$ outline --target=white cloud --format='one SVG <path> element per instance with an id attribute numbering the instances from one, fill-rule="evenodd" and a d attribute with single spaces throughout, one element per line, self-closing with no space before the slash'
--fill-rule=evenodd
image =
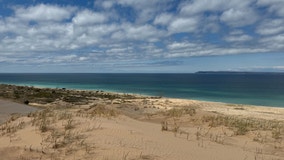
<path id="1" fill-rule="evenodd" d="M 279 51 L 283 52 L 284 48 L 284 33 L 280 34 L 272 36 L 263 37 L 263 38 L 259 40 L 262 45 L 263 46 L 264 46 L 272 51 Z"/>
<path id="2" fill-rule="evenodd" d="M 259 18 L 252 0 L 243 1 L 235 0 L 230 1 L 220 0 L 200 0 L 184 1 L 176 11 L 172 12 L 169 8 L 168 2 L 174 0 L 167 0 L 163 1 L 159 0 L 148 1 L 132 0 L 108 0 L 106 1 L 96 1 L 95 5 L 103 6 L 103 8 L 93 10 L 76 7 L 40 4 L 35 6 L 25 7 L 13 7 L 14 14 L 0 18 L 0 48 L 1 62 L 23 63 L 28 60 L 29 63 L 57 63 L 110 62 L 146 59 L 199 56 L 235 54 L 246 53 L 283 52 L 284 48 L 284 27 L 284 21 L 280 18 L 269 17 L 270 13 L 262 19 L 257 19 Z M 135 15 L 124 15 L 119 13 L 117 6 L 131 8 Z M 247 25 L 251 25 L 250 31 L 243 28 L 238 28 L 244 30 L 235 30 L 235 27 L 241 27 Z M 269 7 L 274 5 L 265 1 L 268 4 L 261 4 Z M 280 9 L 276 11 L 271 9 L 271 13 L 278 13 Z M 115 17 L 110 17 L 111 13 L 116 13 Z M 259 34 L 256 38 L 255 33 Z M 224 28 L 223 24 L 227 24 Z"/>
<path id="3" fill-rule="evenodd" d="M 165 13 L 158 15 L 155 19 L 153 23 L 157 25 L 167 25 L 172 21 L 173 17 L 173 15 L 168 13 Z"/>
<path id="4" fill-rule="evenodd" d="M 240 9 L 242 10 L 234 9 L 230 9 L 226 11 L 221 15 L 220 20 L 224 22 L 229 25 L 236 27 L 238 27 L 248 25 L 255 23 L 258 19 L 258 17 L 256 13 L 255 14 L 253 10 L 245 9 L 246 10 Z"/>
<path id="5" fill-rule="evenodd" d="M 40 4 L 38 5 L 25 8 L 23 7 L 18 7 L 14 8 L 16 16 L 14 16 L 22 20 L 31 21 L 61 21 L 65 19 L 69 19 L 71 17 L 72 13 L 75 9 L 74 7 L 61 7 L 54 5 L 50 5 Z"/>
<path id="6" fill-rule="evenodd" d="M 93 12 L 89 10 L 84 10 L 78 13 L 77 14 L 72 20 L 74 24 L 79 25 L 90 25 L 98 23 L 102 23 L 106 21 L 107 21 L 107 16 L 105 14 L 97 13 Z"/>
<path id="7" fill-rule="evenodd" d="M 206 12 L 211 12 L 211 15 L 221 15 L 219 19 L 229 25 L 234 27 L 238 27 L 253 24 L 258 20 L 258 15 L 255 11 L 255 8 L 251 7 L 255 0 L 244 0 L 246 1 L 232 0 L 229 1 L 225 0 L 194 0 L 192 1 L 187 1 L 183 3 L 180 4 L 180 14 L 184 16 L 191 16 L 196 15 L 201 16 Z M 216 32 L 217 30 L 218 32 L 218 25 L 215 23 L 219 21 L 217 20 L 216 19 L 214 24 L 212 20 L 209 28 L 206 26 L 204 28 L 209 31 L 212 30 Z M 205 16 L 204 17 L 206 22 L 211 21 L 209 20 L 207 15 Z M 207 25 L 208 23 L 205 24 Z"/>
<path id="8" fill-rule="evenodd" d="M 98 13 L 87 10 L 83 10 L 79 11 L 74 9 L 68 13 L 69 20 L 60 22 L 56 20 L 63 20 L 61 15 L 58 19 L 54 18 L 55 19 L 48 18 L 53 14 L 45 15 L 47 17 L 39 17 L 40 14 L 28 18 L 20 17 L 16 14 L 11 16 L 0 19 L 0 42 L 1 40 L 0 47 L 2 52 L 6 51 L 14 52 L 14 54 L 20 54 L 27 51 L 36 52 L 43 52 L 58 51 L 79 49 L 87 46 L 96 45 L 98 42 L 103 43 L 109 40 L 104 38 L 120 28 L 114 24 L 104 24 L 107 20 L 107 16 L 102 13 Z M 73 7 L 63 7 L 47 5 L 36 5 L 38 6 L 26 7 L 28 8 L 15 7 L 15 13 L 20 10 L 23 11 L 24 9 L 30 11 L 25 14 L 37 13 L 38 8 L 43 9 L 57 8 L 56 13 L 62 13 L 59 10 L 63 13 L 70 8 L 75 8 Z M 34 24 L 30 24 L 22 21 L 32 20 Z M 74 16 L 72 21 L 71 22 L 72 16 Z"/>
<path id="9" fill-rule="evenodd" d="M 258 27 L 256 31 L 258 34 L 265 35 L 273 35 L 278 34 L 282 32 L 284 32 L 284 19 L 267 19 L 269 20 L 264 20 Z"/>
<path id="10" fill-rule="evenodd" d="M 1 22 L 0 20 L 1 25 L 0 30 L 0 34 L 1 32 L 6 33 L 10 33 L 8 32 L 16 33 L 20 33 L 24 32 L 28 29 L 28 25 L 27 27 L 26 23 L 23 23 L 16 18 L 14 17 L 7 17 Z"/>
<path id="11" fill-rule="evenodd" d="M 104 0 L 101 5 L 104 7 L 102 8 L 108 9 L 112 7 L 114 2 L 110 0 Z"/>
<path id="12" fill-rule="evenodd" d="M 20 25 L 14 24 L 7 24 L 7 26 L 15 26 L 14 29 L 9 28 L 9 32 L 14 34 L 14 36 L 10 35 L 7 35 L 2 41 L 1 45 L 3 50 L 18 51 L 19 51 L 19 53 L 27 51 L 49 51 L 65 49 L 69 47 L 69 43 L 72 41 L 73 31 L 72 24 L 46 23 L 43 25 L 38 25 L 34 27 L 29 27 L 28 25 L 24 25 L 24 27 L 21 23 Z M 18 27 L 20 29 L 15 29 Z M 17 47 L 13 46 L 17 45 Z"/>
<path id="13" fill-rule="evenodd" d="M 152 41 L 157 41 L 160 37 L 164 35 L 163 33 L 164 32 L 156 29 L 156 28 L 151 25 L 145 24 L 147 25 L 134 25 L 127 23 L 120 25 L 120 30 L 119 30 L 112 35 L 112 37 L 113 39 L 122 41 L 127 40 L 133 40 Z"/>
<path id="14" fill-rule="evenodd" d="M 198 44 L 194 43 L 186 42 L 175 42 L 170 44 L 166 47 L 170 50 L 177 50 L 189 48 L 194 48 L 198 47 Z"/>
<path id="15" fill-rule="evenodd" d="M 63 42 L 66 38 L 68 43 L 66 43 L 66 49 L 77 49 L 89 46 L 94 46 L 105 43 L 109 43 L 110 42 L 109 37 L 114 32 L 120 29 L 119 26 L 111 24 L 110 25 L 104 24 L 95 24 L 97 25 L 83 26 L 79 26 L 75 25 L 71 28 L 70 29 L 71 34 L 66 34 L 65 37 L 62 37 Z"/>
<path id="16" fill-rule="evenodd" d="M 198 56 L 209 55 L 213 54 L 212 52 L 212 48 L 214 48 L 214 46 L 207 44 L 203 43 L 187 42 L 176 42 L 172 43 L 169 43 L 167 46 L 168 51 L 165 56 L 165 57 L 170 58 L 185 57 Z"/>
<path id="17" fill-rule="evenodd" d="M 180 8 L 180 12 L 183 14 L 188 15 L 197 14 L 206 11 L 218 11 L 218 12 L 234 8 L 240 9 L 240 8 L 244 9 L 247 8 L 250 3 L 254 1 L 255 0 L 246 0 L 242 1 L 236 0 L 229 0 L 231 1 L 225 0 L 195 0 L 191 1 L 186 1 L 185 3 L 181 3 Z"/>
<path id="18" fill-rule="evenodd" d="M 7 28 L 5 23 L 0 19 L 0 33 L 3 32 L 3 33 L 6 32 Z"/>
<path id="19" fill-rule="evenodd" d="M 257 5 L 264 7 L 263 6 L 270 8 L 268 9 L 271 13 L 275 13 L 279 16 L 280 16 L 284 17 L 284 1 L 282 0 L 258 0 L 257 3 Z"/>
<path id="20" fill-rule="evenodd" d="M 79 57 L 79 61 L 84 61 L 88 60 L 88 57 Z"/>
<path id="21" fill-rule="evenodd" d="M 284 66 L 274 66 L 273 68 L 275 69 L 284 70 Z"/>
<path id="22" fill-rule="evenodd" d="M 128 51 L 130 49 L 127 47 L 125 48 L 111 48 L 107 50 L 106 49 L 106 53 L 123 53 Z"/>
<path id="23" fill-rule="evenodd" d="M 169 43 L 167 46 L 168 51 L 166 52 L 164 56 L 168 58 L 188 57 L 197 56 L 207 56 L 209 55 L 214 56 L 225 55 L 240 54 L 244 53 L 248 54 L 255 53 L 263 53 L 271 51 L 268 48 L 259 46 L 255 47 L 256 46 L 237 46 L 219 47 L 221 46 L 206 43 L 198 42 L 200 43 L 194 42 L 175 42 L 173 43 Z"/>
<path id="24" fill-rule="evenodd" d="M 247 35 L 241 35 L 237 36 L 229 36 L 225 37 L 225 40 L 229 42 L 242 42 L 249 41 L 253 39 L 251 36 Z"/>
<path id="25" fill-rule="evenodd" d="M 77 55 L 72 54 L 70 55 L 66 55 L 54 57 L 56 58 L 52 61 L 56 63 L 61 62 L 65 62 L 76 61 L 78 57 Z"/>
<path id="26" fill-rule="evenodd" d="M 156 14 L 162 11 L 165 11 L 168 7 L 169 2 L 174 1 L 172 0 L 128 0 L 109 0 L 105 2 L 103 1 L 105 0 L 99 0 L 94 4 L 103 6 L 105 9 L 109 9 L 116 4 L 128 7 L 130 7 L 136 11 L 135 13 L 137 14 L 135 18 L 137 24 L 142 24 L 151 20 L 155 18 Z M 120 14 L 119 10 L 116 14 Z"/>
<path id="27" fill-rule="evenodd" d="M 207 44 L 200 44 L 198 45 L 203 47 L 191 48 L 193 49 L 187 49 L 175 51 L 176 50 L 170 51 L 165 55 L 168 58 L 188 57 L 199 56 L 210 56 L 208 55 L 215 56 L 226 55 L 241 54 L 246 53 L 244 54 L 257 53 L 264 53 L 270 50 L 262 48 L 242 48 L 244 47 L 236 48 L 232 47 L 228 48 L 220 48 L 217 46 L 215 46 Z"/>
<path id="28" fill-rule="evenodd" d="M 178 18 L 171 22 L 169 26 L 168 27 L 169 32 L 172 33 L 190 32 L 195 32 L 197 30 L 198 26 L 198 18 L 194 18 L 192 17 L 190 18 Z"/>
<path id="29" fill-rule="evenodd" d="M 212 15 L 208 16 L 204 16 L 202 17 L 202 21 L 199 23 L 202 23 L 198 26 L 203 27 L 202 30 L 202 31 L 206 33 L 207 32 L 214 33 L 218 33 L 216 32 L 220 31 L 219 18 L 217 15 Z"/>
<path id="30" fill-rule="evenodd" d="M 231 42 L 246 42 L 252 40 L 253 38 L 252 36 L 245 34 L 244 34 L 242 30 L 236 30 L 232 31 L 229 35 L 226 35 L 224 39 L 226 40 L 224 41 Z"/>
<path id="31" fill-rule="evenodd" d="M 162 5 L 168 2 L 169 0 L 160 1 L 160 0 L 141 1 L 139 0 L 112 0 L 115 2 L 122 5 L 130 6 L 136 9 L 140 10 L 149 8 L 154 9 L 154 8 L 159 9 L 156 7 L 160 7 L 156 5 L 159 5 L 157 4 Z"/>

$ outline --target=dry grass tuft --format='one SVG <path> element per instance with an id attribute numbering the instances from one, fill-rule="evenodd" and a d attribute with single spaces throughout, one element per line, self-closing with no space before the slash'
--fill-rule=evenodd
<path id="1" fill-rule="evenodd" d="M 95 105 L 89 106 L 91 107 L 84 112 L 86 112 L 94 116 L 112 117 L 116 117 L 119 113 L 117 110 L 107 107 L 107 105 L 101 104 L 97 104 Z M 79 111 L 82 112 L 82 111 L 83 110 Z"/>
<path id="2" fill-rule="evenodd" d="M 192 116 L 196 115 L 196 109 L 194 108 L 182 107 L 184 108 L 174 108 L 164 112 L 164 115 L 168 117 L 180 117 L 184 115 L 188 115 Z"/>

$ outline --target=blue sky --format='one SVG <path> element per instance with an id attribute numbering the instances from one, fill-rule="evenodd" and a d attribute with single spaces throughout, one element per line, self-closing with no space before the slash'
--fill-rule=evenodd
<path id="1" fill-rule="evenodd" d="M 109 72 L 113 73 L 162 72 L 187 73 L 199 71 L 263 71 L 284 72 L 284 0 L 151 0 L 40 0 L 0 0 L 0 72 Z"/>

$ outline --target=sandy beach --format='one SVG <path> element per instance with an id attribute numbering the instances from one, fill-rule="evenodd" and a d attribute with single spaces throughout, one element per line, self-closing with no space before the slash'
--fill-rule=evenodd
<path id="1" fill-rule="evenodd" d="M 25 95 L 15 98 L 8 96 L 11 100 L 0 100 L 0 116 L 7 121 L 0 126 L 0 153 L 3 159 L 87 159 L 110 160 L 140 159 L 165 160 L 186 160 L 190 159 L 199 160 L 225 160 L 229 159 L 236 160 L 284 160 L 284 108 L 253 106 L 191 100 L 149 97 L 102 92 L 98 92 L 55 89 L 42 89 L 25 87 L 5 86 L 5 93 L 14 90 L 20 91 L 30 90 Z M 22 116 L 6 119 L 12 113 L 22 113 Z M 44 99 L 48 92 L 53 94 L 53 99 Z M 22 104 L 24 98 L 29 98 L 29 106 Z M 34 107 L 40 107 L 44 109 L 36 111 Z M 11 102 L 16 100 L 20 103 Z"/>

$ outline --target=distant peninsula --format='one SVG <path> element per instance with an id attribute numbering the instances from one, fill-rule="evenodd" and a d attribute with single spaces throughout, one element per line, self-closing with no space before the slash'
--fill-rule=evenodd
<path id="1" fill-rule="evenodd" d="M 241 71 L 197 71 L 199 72 L 195 72 L 195 74 L 284 74 L 283 72 L 257 72 Z"/>

